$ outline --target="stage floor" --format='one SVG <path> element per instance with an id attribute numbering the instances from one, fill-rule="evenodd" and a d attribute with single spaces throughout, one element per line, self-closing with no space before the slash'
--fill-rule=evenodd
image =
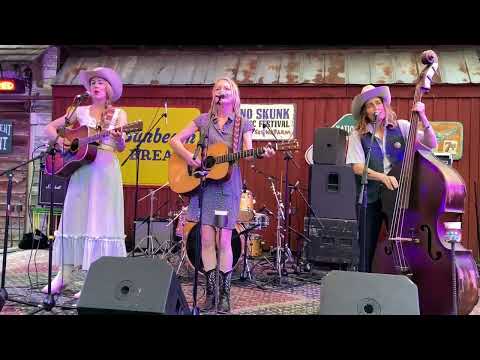
<path id="1" fill-rule="evenodd" d="M 253 284 L 238 280 L 243 263 L 239 263 L 232 278 L 231 303 L 233 315 L 314 315 L 319 313 L 321 279 L 327 272 L 317 270 L 307 274 L 298 275 L 290 274 L 282 280 L 282 287 L 278 283 L 278 276 L 270 274 L 272 268 L 264 258 L 256 258 L 248 261 L 259 284 L 263 285 L 263 289 L 258 287 Z M 48 265 L 48 252 L 44 250 L 32 251 L 26 249 L 8 253 L 7 259 L 6 286 L 10 298 L 40 304 L 46 296 L 39 291 L 47 283 Z M 56 298 L 57 305 L 63 305 L 75 306 L 77 301 L 72 296 L 81 288 L 86 274 L 82 271 L 74 271 L 74 284 L 61 295 Z M 193 269 L 184 263 L 180 268 L 178 275 L 189 306 L 193 303 L 192 289 L 193 275 Z M 0 314 L 28 315 L 36 308 L 11 302 L 7 302 Z M 43 311 L 39 314 L 52 315 L 77 315 L 77 310 L 63 310 L 57 307 L 49 311 Z M 197 299 L 199 305 L 203 304 L 204 298 L 204 277 L 200 275 Z M 480 302 L 472 311 L 471 315 L 480 315 Z M 176 270 L 179 259 L 174 256 L 171 260 Z"/>

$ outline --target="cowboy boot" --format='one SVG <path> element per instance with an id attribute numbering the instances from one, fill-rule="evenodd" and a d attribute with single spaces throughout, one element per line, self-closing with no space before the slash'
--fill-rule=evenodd
<path id="1" fill-rule="evenodd" d="M 204 311 L 209 311 L 214 309 L 215 307 L 215 297 L 216 275 L 216 270 L 215 268 L 211 270 L 206 272 L 205 271 L 206 283 L 206 298 L 204 306 L 201 310 Z"/>
<path id="2" fill-rule="evenodd" d="M 232 271 L 227 272 L 225 273 L 221 271 L 220 272 L 220 296 L 218 308 L 218 311 L 222 313 L 229 313 L 230 311 L 230 297 L 231 279 Z"/>

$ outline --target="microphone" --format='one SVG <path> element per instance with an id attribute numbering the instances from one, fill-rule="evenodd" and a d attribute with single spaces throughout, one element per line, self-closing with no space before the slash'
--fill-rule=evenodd
<path id="1" fill-rule="evenodd" d="M 219 94 L 221 95 L 216 95 L 216 98 L 221 99 L 225 98 L 225 95 L 223 94 Z"/>
<path id="2" fill-rule="evenodd" d="M 301 181 L 297 180 L 293 187 L 292 187 L 290 191 L 290 195 L 292 195 L 295 190 L 297 190 L 298 186 L 300 182 Z"/>
<path id="3" fill-rule="evenodd" d="M 374 119 L 373 122 L 376 122 L 378 117 L 379 113 L 378 111 L 375 111 L 373 115 L 374 115 Z"/>
<path id="4" fill-rule="evenodd" d="M 166 99 L 164 104 L 165 114 L 165 122 L 167 126 L 168 124 L 168 119 L 167 110 L 168 112 L 167 105 L 167 101 Z"/>
<path id="5" fill-rule="evenodd" d="M 80 100 L 80 101 L 85 99 L 91 96 L 90 92 L 88 91 L 85 92 L 85 93 L 77 95 L 75 97 L 76 100 Z"/>

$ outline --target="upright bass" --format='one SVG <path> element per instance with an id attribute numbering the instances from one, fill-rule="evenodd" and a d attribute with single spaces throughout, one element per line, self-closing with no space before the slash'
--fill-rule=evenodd
<path id="1" fill-rule="evenodd" d="M 395 191 L 384 189 L 382 195 L 382 203 L 384 219 L 373 261 L 373 271 L 378 273 L 401 274 L 408 276 L 418 287 L 420 311 L 423 314 L 469 314 L 478 301 L 478 270 L 472 252 L 457 242 L 453 250 L 448 238 L 453 234 L 461 239 L 461 227 L 466 195 L 465 181 L 455 169 L 438 160 L 429 149 L 423 148 L 416 143 L 416 139 L 419 120 L 417 113 L 412 111 L 410 117 L 410 127 L 403 161 L 392 169 L 389 174 L 398 178 L 399 188 Z M 429 49 L 422 54 L 422 63 L 426 65 L 418 78 L 415 90 L 414 103 L 421 101 L 423 94 L 430 90 L 432 78 L 438 67 L 438 56 Z"/>

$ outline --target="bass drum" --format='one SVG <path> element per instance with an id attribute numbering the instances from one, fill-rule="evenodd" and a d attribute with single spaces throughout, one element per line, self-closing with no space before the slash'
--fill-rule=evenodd
<path id="1" fill-rule="evenodd" d="M 195 244 L 196 234 L 199 233 L 199 227 L 198 223 L 188 222 L 185 224 L 184 231 L 185 229 L 184 241 L 186 241 L 186 259 L 189 266 L 194 269 L 195 257 Z M 240 236 L 238 234 L 246 228 L 241 224 L 236 224 L 236 228 L 232 230 L 232 236 L 231 240 L 232 246 L 233 264 L 232 269 L 235 269 L 241 262 L 242 257 L 244 249 L 245 234 Z M 204 272 L 203 263 L 201 257 L 201 248 L 199 253 L 200 257 L 200 266 L 199 271 Z"/>

